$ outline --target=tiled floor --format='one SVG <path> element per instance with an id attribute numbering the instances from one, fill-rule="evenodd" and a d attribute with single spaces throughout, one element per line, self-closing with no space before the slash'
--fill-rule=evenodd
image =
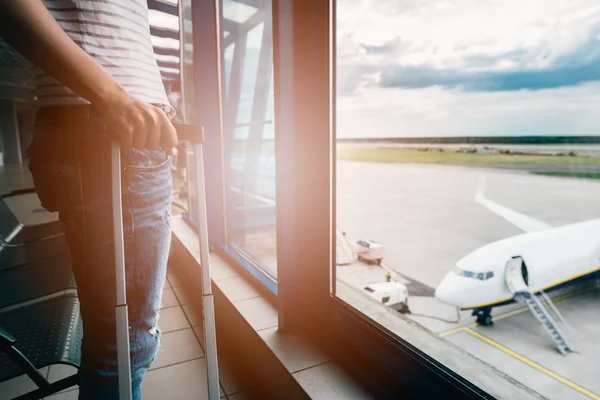
<path id="1" fill-rule="evenodd" d="M 246 320 L 280 359 L 312 398 L 328 400 L 335 399 L 367 399 L 371 397 L 354 383 L 341 369 L 300 337 L 282 334 L 277 328 L 278 321 L 276 309 L 261 296 L 257 291 L 223 260 L 211 260 L 213 280 Z M 162 332 L 162 343 L 157 359 L 153 364 L 143 383 L 143 395 L 145 400 L 164 399 L 207 399 L 207 378 L 201 327 L 197 316 L 192 311 L 192 307 L 174 275 L 168 274 L 168 281 L 163 293 L 159 325 Z M 242 392 L 242 382 L 234 378 L 232 366 L 227 364 L 224 357 L 219 357 L 219 366 L 221 398 L 233 400 L 248 400 L 249 396 Z M 12 190 L 33 187 L 27 167 L 16 167 L 4 168 L 0 165 L 0 194 L 7 193 Z M 11 381 L 0 383 L 0 400 L 11 399 L 34 388 L 33 384 L 25 375 Z M 39 207 L 39 201 L 15 202 L 10 206 L 21 220 L 30 220 L 33 209 Z M 51 382 L 72 374 L 73 368 L 53 366 L 43 369 L 43 373 Z M 66 399 L 78 399 L 78 388 L 73 388 L 46 398 L 51 400 Z M 197 238 L 195 234 L 178 236 L 178 240 L 184 240 L 189 249 L 197 247 Z M 182 208 L 173 206 L 173 216 L 181 212 Z M 180 204 L 185 206 L 185 199 Z M 257 360 L 258 367 L 262 360 Z M 175 217 L 174 226 L 178 224 Z"/>
<path id="2" fill-rule="evenodd" d="M 159 325 L 162 332 L 162 342 L 158 357 L 143 382 L 143 400 L 186 399 L 207 399 L 207 378 L 204 351 L 200 343 L 202 331 L 197 318 L 193 313 L 175 277 L 169 274 L 166 286 L 164 290 Z M 0 195 L 18 189 L 32 187 L 31 178 L 26 166 L 0 167 Z M 240 392 L 240 385 L 231 374 L 228 366 L 220 362 L 221 397 L 236 400 L 246 400 L 245 395 Z M 0 400 L 11 399 L 35 388 L 32 382 L 26 376 L 22 376 L 0 384 Z M 52 366 L 42 370 L 43 374 L 52 382 L 74 373 L 74 368 L 63 366 Z M 78 390 L 76 387 L 46 398 L 54 400 L 77 399 Z M 26 218 L 33 210 L 23 210 L 17 205 L 21 218 Z M 24 207 L 32 207 L 31 202 L 24 202 Z"/>
<path id="3" fill-rule="evenodd" d="M 177 287 L 177 282 L 173 276 L 169 276 L 163 296 L 163 307 L 161 312 L 160 323 L 163 332 L 161 348 L 158 356 L 147 375 L 143 383 L 143 400 L 186 399 L 207 399 L 206 378 L 206 366 L 204 354 L 198 335 L 202 334 L 201 328 L 194 322 L 195 318 L 189 309 L 185 310 L 174 293 L 173 286 Z M 240 392 L 240 385 L 231 374 L 227 365 L 220 365 L 221 397 L 227 399 L 245 400 L 244 394 Z M 28 378 L 23 376 L 0 384 L 0 400 L 10 399 L 33 389 L 34 385 Z M 75 369 L 65 366 L 52 366 L 43 370 L 44 375 L 52 382 L 72 374 Z M 77 399 L 78 388 L 72 388 L 46 399 L 61 400 Z"/>

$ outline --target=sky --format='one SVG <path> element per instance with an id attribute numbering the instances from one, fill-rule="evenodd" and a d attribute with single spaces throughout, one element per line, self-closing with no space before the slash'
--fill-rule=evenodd
<path id="1" fill-rule="evenodd" d="M 600 3 L 596 0 L 337 0 L 337 137 L 477 136 L 574 135 L 600 135 Z"/>

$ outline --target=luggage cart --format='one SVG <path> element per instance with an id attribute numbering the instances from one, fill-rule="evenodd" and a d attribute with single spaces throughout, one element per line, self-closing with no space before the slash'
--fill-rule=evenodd
<path id="1" fill-rule="evenodd" d="M 209 400 L 219 400 L 219 381 L 217 355 L 214 303 L 211 284 L 208 232 L 202 145 L 204 141 L 204 127 L 179 124 L 174 124 L 180 140 L 187 140 L 193 144 L 196 167 L 196 181 L 198 194 L 200 259 L 201 263 L 202 284 L 203 328 L 207 369 L 207 376 Z M 119 398 L 123 400 L 130 400 L 132 392 L 128 318 L 128 310 L 126 298 L 126 291 L 121 188 L 121 171 L 120 148 L 118 142 L 111 142 L 113 220 L 115 245 L 116 299 L 115 313 L 116 317 L 118 359 Z"/>

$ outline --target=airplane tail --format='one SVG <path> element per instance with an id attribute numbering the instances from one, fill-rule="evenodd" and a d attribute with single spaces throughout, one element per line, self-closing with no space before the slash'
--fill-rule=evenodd
<path id="1" fill-rule="evenodd" d="M 489 199 L 485 195 L 485 177 L 482 176 L 478 184 L 474 198 L 475 202 L 485 207 L 489 210 L 526 232 L 531 232 L 543 230 L 550 228 L 552 226 L 544 222 L 523 214 L 501 205 Z"/>
<path id="2" fill-rule="evenodd" d="M 482 176 L 479 181 L 476 191 L 474 200 L 479 203 L 483 199 L 485 199 L 484 190 L 485 192 L 485 176 Z"/>

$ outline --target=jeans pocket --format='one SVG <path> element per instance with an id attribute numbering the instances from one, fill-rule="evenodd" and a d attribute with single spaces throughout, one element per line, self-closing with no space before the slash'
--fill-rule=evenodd
<path id="1" fill-rule="evenodd" d="M 82 204 L 82 188 L 80 164 L 55 164 L 29 165 L 36 191 L 43 207 L 51 212 L 60 211 L 75 204 Z"/>
<path id="2" fill-rule="evenodd" d="M 142 150 L 132 149 L 127 151 L 123 158 L 123 173 L 124 193 L 127 193 L 129 205 L 133 210 L 145 211 L 145 215 L 158 214 L 168 213 L 170 208 L 172 193 L 171 158 L 161 150 Z"/>
<path id="3" fill-rule="evenodd" d="M 125 169 L 138 172 L 151 171 L 169 165 L 170 157 L 162 150 L 142 150 L 134 148 L 127 149 L 122 156 L 122 165 Z"/>

